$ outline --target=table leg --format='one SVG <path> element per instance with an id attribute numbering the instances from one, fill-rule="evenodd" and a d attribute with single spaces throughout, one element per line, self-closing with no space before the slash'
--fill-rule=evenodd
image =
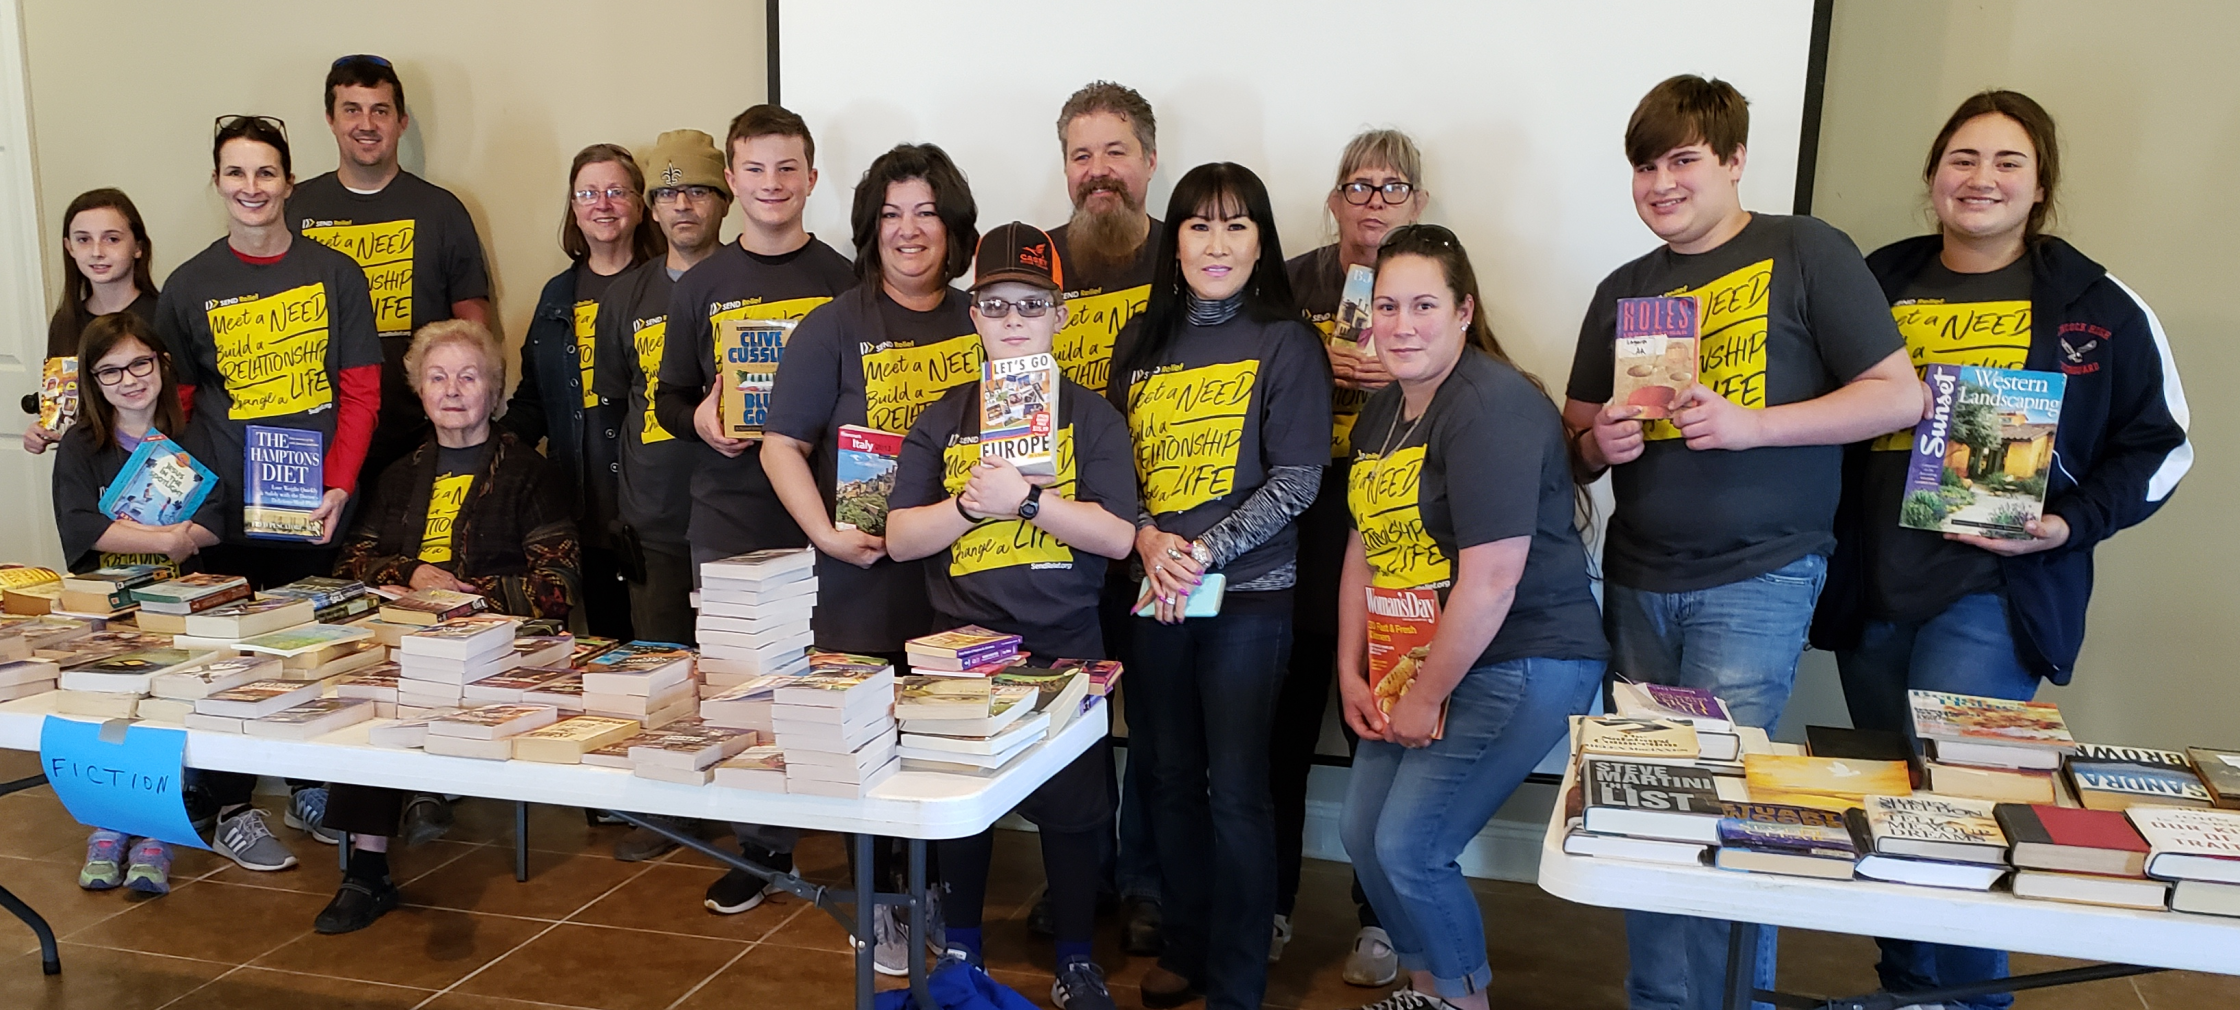
<path id="1" fill-rule="evenodd" d="M 1758 968 L 1759 931 L 1762 927 L 1755 923 L 1735 922 L 1731 924 L 1729 950 L 1724 997 L 1722 1003 L 1723 1010 L 1751 1010 L 1755 995 L 1754 981 Z"/>
<path id="2" fill-rule="evenodd" d="M 0 886 L 0 907 L 20 919 L 33 931 L 39 942 L 42 958 L 42 970 L 44 975 L 57 975 L 61 971 L 55 936 L 49 924 L 27 904 L 4 888 Z"/>
<path id="3" fill-rule="evenodd" d="M 927 841 L 914 838 L 907 841 L 910 908 L 910 936 L 916 945 L 922 945 L 930 927 L 927 869 Z M 924 958 L 914 949 L 909 962 L 909 982 L 915 1003 L 920 1010 L 938 1010 L 927 986 Z M 944 937 L 934 939 L 937 944 L 946 941 Z"/>
<path id="4" fill-rule="evenodd" d="M 874 950 L 874 916 L 877 902 L 873 870 L 873 835 L 860 832 L 852 835 L 855 852 L 855 916 L 856 986 L 858 1010 L 872 1010 L 875 993 Z"/>
<path id="5" fill-rule="evenodd" d="M 346 876 L 348 870 L 350 857 L 353 847 L 352 842 L 353 836 L 346 832 L 338 833 L 337 849 L 338 853 L 339 868 Z"/>
<path id="6" fill-rule="evenodd" d="M 528 878 L 528 803 L 517 801 L 515 805 L 515 874 L 517 882 L 525 882 Z"/>

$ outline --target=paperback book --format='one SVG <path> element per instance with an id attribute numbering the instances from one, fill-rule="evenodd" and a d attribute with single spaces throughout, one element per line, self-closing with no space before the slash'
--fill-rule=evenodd
<path id="1" fill-rule="evenodd" d="M 2054 464 L 2054 439 L 2067 379 L 2060 373 L 1930 363 L 1923 372 L 1931 397 L 1930 414 L 1916 426 L 1900 512 L 1901 527 L 2014 539 L 2029 539 L 2025 526 L 2042 514 L 2049 472 Z"/>
<path id="2" fill-rule="evenodd" d="M 1699 304 L 1694 296 L 1619 298 L 1614 353 L 1615 369 L 1612 405 L 1639 407 L 1641 419 L 1669 419 L 1675 405 L 1696 382 L 1698 371 Z"/>
<path id="3" fill-rule="evenodd" d="M 982 369 L 979 455 L 1007 459 L 1025 476 L 1056 476 L 1056 444 L 1055 423 L 1060 392 L 1060 372 L 1054 355 L 1045 353 L 985 361 Z"/>
<path id="4" fill-rule="evenodd" d="M 152 430 L 136 447 L 96 503 L 102 513 L 114 519 L 128 519 L 149 526 L 168 526 L 191 518 L 218 484 L 214 472 L 166 437 Z"/>
<path id="5" fill-rule="evenodd" d="M 242 520 L 246 537 L 261 539 L 310 541 L 324 534 L 323 525 L 311 515 L 323 504 L 324 435 L 314 430 L 248 425 L 244 437 Z"/>
<path id="6" fill-rule="evenodd" d="M 1435 589 L 1370 587 L 1366 588 L 1366 655 L 1369 681 L 1380 711 L 1387 716 L 1411 688 L 1417 675 L 1427 658 L 1439 619 L 1440 605 Z M 1431 738 L 1442 739 L 1447 705 L 1442 701 L 1439 717 Z"/>
<path id="7" fill-rule="evenodd" d="M 843 425 L 838 430 L 838 452 L 836 476 L 835 509 L 836 526 L 843 529 L 857 529 L 875 536 L 884 536 L 888 499 L 894 489 L 894 474 L 904 436 L 866 427 Z"/>
<path id="8" fill-rule="evenodd" d="M 38 398 L 38 420 L 40 425 L 51 431 L 60 432 L 75 419 L 78 403 L 79 362 L 75 356 L 58 356 L 45 359 L 42 366 L 42 380 Z"/>
<path id="9" fill-rule="evenodd" d="M 761 439 L 776 372 L 797 320 L 746 319 L 725 321 L 719 326 L 716 349 L 719 382 L 723 391 L 718 413 L 727 436 L 743 439 Z"/>
<path id="10" fill-rule="evenodd" d="M 381 621 L 390 623 L 429 626 L 470 615 L 484 609 L 485 601 L 481 595 L 438 589 L 422 589 L 383 603 L 379 609 Z"/>

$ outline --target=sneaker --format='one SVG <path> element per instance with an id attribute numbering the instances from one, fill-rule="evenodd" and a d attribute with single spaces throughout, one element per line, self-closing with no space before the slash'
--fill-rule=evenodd
<path id="1" fill-rule="evenodd" d="M 340 842 L 340 834 L 326 828 L 323 824 L 329 793 L 325 786 L 313 786 L 293 790 L 283 817 L 285 826 L 302 831 L 320 844 L 335 845 Z"/>
<path id="2" fill-rule="evenodd" d="M 1344 963 L 1342 977 L 1348 984 L 1365 987 L 1379 987 L 1390 984 L 1397 978 L 1399 966 L 1396 952 L 1391 944 L 1389 935 L 1381 927 L 1367 926 L 1357 931 L 1352 949 Z"/>
<path id="3" fill-rule="evenodd" d="M 680 847 L 679 843 L 668 837 L 644 827 L 634 827 L 614 844 L 614 856 L 618 861 L 633 862 L 655 859 Z M 642 819 L 660 824 L 680 833 L 696 833 L 700 823 L 693 819 L 651 815 L 646 815 Z"/>
<path id="4" fill-rule="evenodd" d="M 610 811 L 599 809 L 584 808 L 583 812 L 588 826 L 624 825 L 628 823 Z"/>
<path id="5" fill-rule="evenodd" d="M 1363 1006 L 1358 1010 L 1451 1010 L 1452 1004 L 1437 996 L 1416 991 L 1409 987 L 1404 987 L 1389 994 L 1381 1000 Z"/>
<path id="6" fill-rule="evenodd" d="M 251 807 L 230 816 L 221 816 L 217 823 L 212 843 L 218 853 L 231 859 L 245 869 L 266 872 L 284 870 L 295 866 L 298 860 L 269 830 L 266 813 L 260 809 Z"/>
<path id="7" fill-rule="evenodd" d="M 1292 924 L 1289 916 L 1279 913 L 1274 915 L 1270 947 L 1267 961 L 1271 964 L 1278 963 L 1288 942 L 1293 938 L 1294 933 Z"/>
<path id="8" fill-rule="evenodd" d="M 712 912 L 727 915 L 744 913 L 762 904 L 769 892 L 769 886 L 764 879 L 744 870 L 734 868 L 709 886 L 706 892 L 704 906 Z"/>
<path id="9" fill-rule="evenodd" d="M 156 839 L 146 838 L 133 846 L 123 884 L 129 890 L 146 894 L 161 895 L 170 893 L 168 875 L 173 856 L 170 845 Z"/>
<path id="10" fill-rule="evenodd" d="M 95 829 L 88 838 L 85 863 L 78 879 L 79 886 L 85 890 L 99 891 L 117 888 L 124 880 L 123 860 L 130 840 L 123 833 L 105 829 Z"/>
<path id="11" fill-rule="evenodd" d="M 455 819 L 449 804 L 442 797 L 431 794 L 419 793 L 409 797 L 402 815 L 400 834 L 407 848 L 419 846 L 442 837 L 452 828 Z"/>
<path id="12" fill-rule="evenodd" d="M 331 935 L 352 932 L 365 928 L 399 903 L 399 892 L 393 883 L 385 879 L 370 881 L 346 876 L 334 897 L 315 919 L 314 928 L 317 933 Z"/>
<path id="13" fill-rule="evenodd" d="M 874 965 L 876 972 L 893 977 L 907 976 L 913 949 L 909 937 L 905 910 L 896 906 L 880 905 L 874 909 L 873 924 Z"/>
<path id="14" fill-rule="evenodd" d="M 1068 962 L 1058 968 L 1052 988 L 1052 1001 L 1059 1010 L 1116 1010 L 1116 1005 L 1108 991 L 1101 967 L 1089 960 L 1081 959 Z"/>
<path id="15" fill-rule="evenodd" d="M 1157 900 L 1142 898 L 1128 898 L 1123 901 L 1125 913 L 1123 947 L 1126 953 L 1136 956 L 1158 956 L 1163 948 L 1163 919 L 1161 905 Z"/>

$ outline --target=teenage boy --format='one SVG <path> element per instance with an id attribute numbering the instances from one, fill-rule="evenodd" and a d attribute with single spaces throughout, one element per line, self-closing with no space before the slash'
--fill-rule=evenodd
<path id="1" fill-rule="evenodd" d="M 490 309 L 490 289 L 482 248 L 474 225 L 462 203 L 452 193 L 400 168 L 397 147 L 410 122 L 400 79 L 388 59 L 360 53 L 335 60 L 325 80 L 326 120 L 338 146 L 338 169 L 298 185 L 286 202 L 292 229 L 352 257 L 366 273 L 384 354 L 379 422 L 363 470 L 371 476 L 421 442 L 427 420 L 404 375 L 403 357 L 414 331 L 429 323 L 454 318 L 469 319 L 495 331 Z"/>
<path id="2" fill-rule="evenodd" d="M 1641 681 L 1706 688 L 1725 700 L 1738 723 L 1772 728 L 1786 704 L 1830 551 L 1842 445 L 1908 425 L 1922 414 L 1924 398 L 1879 288 L 1849 238 L 1813 217 L 1754 214 L 1739 206 L 1748 124 L 1746 100 L 1726 82 L 1683 74 L 1658 84 L 1638 104 L 1624 134 L 1637 213 L 1665 245 L 1615 270 L 1599 287 L 1585 317 L 1568 385 L 1565 419 L 1592 476 L 1611 469 L 1615 501 L 1605 546 L 1605 629 L 1612 641 L 1612 672 Z M 1641 407 L 1612 404 L 1616 307 L 1621 297 L 1695 296 L 1701 323 L 1699 380 L 1676 400 L 1670 420 L 1641 420 Z M 1634 1009 L 1710 1010 L 1720 1004 L 1730 923 L 1630 911 L 1628 991 Z M 1774 934 L 1763 930 L 1757 985 L 1772 986 Z"/>
<path id="3" fill-rule="evenodd" d="M 804 204 L 817 182 L 814 140 L 801 117 L 777 105 L 761 104 L 743 111 L 729 125 L 724 152 L 724 184 L 744 213 L 737 241 L 721 245 L 674 281 L 667 308 L 665 332 L 653 398 L 655 422 L 678 440 L 692 443 L 685 543 L 691 580 L 696 586 L 701 563 L 754 550 L 806 546 L 808 541 L 777 498 L 757 456 L 758 442 L 728 437 L 720 417 L 716 337 L 730 322 L 746 319 L 797 319 L 857 283 L 848 259 L 803 229 Z M 790 869 L 797 829 L 733 825 L 748 858 L 777 869 Z M 716 912 L 743 912 L 759 903 L 764 892 L 761 880 L 734 870 L 709 888 L 707 906 Z M 675 846 L 658 835 L 633 831 L 638 848 L 628 854 L 619 843 L 616 854 L 650 858 Z M 683 185 L 682 174 L 670 180 L 657 170 L 648 174 L 649 187 Z"/>
<path id="4" fill-rule="evenodd" d="M 896 560 L 933 559 L 924 569 L 939 628 L 975 624 L 1023 636 L 1022 648 L 1046 658 L 1102 658 L 1104 645 L 1098 613 L 1107 559 L 1124 559 L 1132 549 L 1137 501 L 1129 432 L 1119 412 L 1096 392 L 1067 378 L 1058 380 L 1054 425 L 1055 476 L 1028 478 L 1002 456 L 981 454 L 981 382 L 958 385 L 925 410 L 904 439 L 890 501 L 886 548 Z M 1105 746 L 1101 741 L 1035 790 L 1018 809 L 1039 828 L 1057 938 L 1053 1003 L 1066 1010 L 1113 1010 L 1101 968 L 1091 958 L 1100 841 L 1112 817 Z M 1049 352 L 1068 315 L 1060 294 L 1066 269 L 1045 232 L 1016 222 L 994 229 L 979 242 L 970 313 L 990 364 Z M 939 843 L 948 942 L 975 964 L 981 963 L 982 913 L 993 847 L 993 831 Z"/>
<path id="5" fill-rule="evenodd" d="M 1048 233 L 1065 268 L 1067 320 L 1055 334 L 1055 353 L 1068 378 L 1096 390 L 1107 389 L 1114 338 L 1128 321 L 1147 307 L 1156 249 L 1152 239 L 1160 223 L 1146 212 L 1148 187 L 1157 167 L 1156 120 L 1152 105 L 1133 89 L 1110 81 L 1095 81 L 1079 89 L 1063 104 L 1056 124 L 1073 213 L 1069 221 Z M 1121 789 L 1117 840 L 1105 839 L 1101 859 L 1108 882 L 1119 891 L 1125 919 L 1124 946 L 1131 955 L 1157 955 L 1160 943 L 1160 875 L 1136 768 L 1149 765 L 1141 737 L 1131 740 L 1129 770 Z M 1128 612 L 1138 592 L 1125 565 L 1113 566 L 1102 610 L 1107 639 L 1117 651 L 1128 639 Z M 1041 936 L 1051 932 L 1047 895 L 1030 911 L 1029 928 Z"/>

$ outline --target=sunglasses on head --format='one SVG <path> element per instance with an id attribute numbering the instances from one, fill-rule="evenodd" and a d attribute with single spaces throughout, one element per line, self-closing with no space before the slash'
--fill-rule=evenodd
<path id="1" fill-rule="evenodd" d="M 213 137 L 220 133 L 236 128 L 245 123 L 261 124 L 279 133 L 283 140 L 287 140 L 287 128 L 285 122 L 277 117 L 262 115 L 228 114 L 215 117 L 213 127 Z"/>

